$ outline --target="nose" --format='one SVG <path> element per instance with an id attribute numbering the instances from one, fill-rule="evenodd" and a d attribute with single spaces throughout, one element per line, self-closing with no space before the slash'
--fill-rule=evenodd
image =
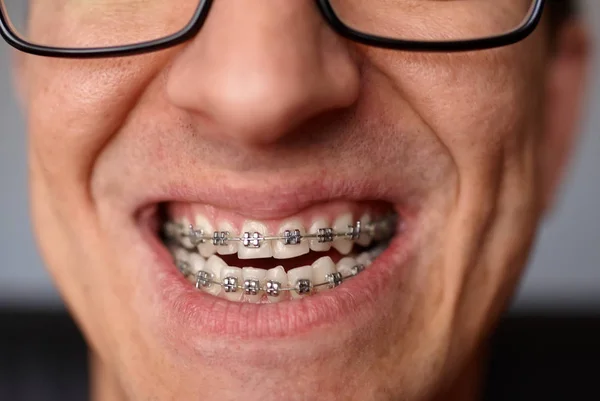
<path id="1" fill-rule="evenodd" d="M 244 145 L 257 145 L 277 142 L 292 134 L 300 124 L 323 113 L 352 105 L 358 96 L 360 79 L 357 62 L 347 42 L 332 31 L 320 15 L 313 0 L 221 0 L 215 1 L 204 25 L 199 33 L 177 57 L 170 69 L 167 84 L 167 96 L 172 104 L 210 122 L 211 128 L 202 134 L 217 136 L 221 140 L 235 141 Z"/>

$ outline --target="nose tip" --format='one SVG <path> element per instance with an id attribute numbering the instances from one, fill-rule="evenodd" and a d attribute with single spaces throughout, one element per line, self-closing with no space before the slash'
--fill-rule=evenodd
<path id="1" fill-rule="evenodd" d="M 246 58 L 246 62 L 235 62 L 217 69 L 216 74 L 202 84 L 198 85 L 197 92 L 189 94 L 195 98 L 190 103 L 219 126 L 219 131 L 232 139 L 252 143 L 275 142 L 306 120 L 332 109 L 345 107 L 352 103 L 354 89 L 351 85 L 351 79 L 345 82 L 338 79 L 320 66 L 291 66 L 293 60 L 265 65 L 256 59 L 250 62 Z M 265 56 L 265 60 L 271 59 Z"/>
<path id="2" fill-rule="evenodd" d="M 171 68 L 167 86 L 168 97 L 175 106 L 206 117 L 216 128 L 212 133 L 219 138 L 246 144 L 264 144 L 281 140 L 304 121 L 326 112 L 351 105 L 357 97 L 359 85 L 358 71 L 349 49 L 343 40 L 333 33 L 321 18 L 311 1 L 298 1 L 264 0 L 253 2 L 217 2 L 202 30 L 177 59 Z"/>

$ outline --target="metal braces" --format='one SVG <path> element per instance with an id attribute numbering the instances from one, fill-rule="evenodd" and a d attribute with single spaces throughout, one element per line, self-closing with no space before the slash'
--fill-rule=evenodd
<path id="1" fill-rule="evenodd" d="M 196 275 L 196 289 L 205 289 L 210 288 L 214 285 L 219 286 L 227 293 L 234 293 L 240 291 L 247 295 L 258 295 L 261 291 L 266 293 L 268 297 L 278 297 L 283 292 L 295 291 L 298 295 L 309 295 L 313 293 L 316 288 L 325 287 L 331 289 L 341 285 L 344 281 L 353 277 L 364 271 L 365 267 L 363 264 L 357 264 L 350 269 L 351 273 L 348 275 L 344 275 L 340 272 L 336 272 L 326 275 L 326 281 L 321 283 L 314 284 L 310 279 L 298 279 L 293 287 L 284 286 L 283 283 L 273 280 L 267 280 L 262 287 L 259 280 L 251 279 L 245 279 L 242 283 L 237 276 L 227 276 L 221 281 L 216 281 L 213 274 L 204 270 L 200 270 Z M 181 262 L 177 264 L 180 271 L 185 272 L 189 272 L 189 264 L 186 262 Z"/>
<path id="2" fill-rule="evenodd" d="M 316 240 L 320 243 L 330 243 L 339 238 L 351 240 L 357 240 L 364 234 L 371 236 L 375 240 L 380 240 L 388 238 L 394 234 L 397 220 L 397 216 L 393 214 L 380 220 L 365 224 L 358 221 L 353 225 L 349 225 L 347 230 L 343 232 L 337 232 L 332 228 L 319 228 L 316 233 L 301 234 L 300 229 L 286 230 L 280 235 L 268 236 L 258 232 L 245 232 L 238 236 L 231 235 L 230 231 L 215 231 L 211 234 L 207 233 L 201 228 L 196 228 L 191 224 L 186 227 L 181 223 L 167 222 L 165 226 L 165 231 L 169 236 L 187 238 L 193 247 L 210 241 L 215 246 L 226 246 L 231 242 L 239 242 L 247 248 L 259 248 L 267 241 L 281 241 L 286 245 L 299 245 L 305 240 Z"/>

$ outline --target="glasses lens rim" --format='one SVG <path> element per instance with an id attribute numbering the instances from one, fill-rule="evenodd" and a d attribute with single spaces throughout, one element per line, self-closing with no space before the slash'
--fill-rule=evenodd
<path id="1" fill-rule="evenodd" d="M 439 40 L 426 40 L 404 39 L 376 35 L 353 28 L 340 19 L 332 4 L 332 0 L 317 0 L 319 8 L 332 27 L 341 35 L 363 44 L 381 48 L 401 50 L 435 52 L 455 52 L 481 50 L 489 49 L 514 44 L 526 38 L 534 31 L 541 21 L 546 0 L 533 0 L 528 16 L 522 20 L 521 24 L 514 29 L 495 35 L 473 39 Z"/>
<path id="2" fill-rule="evenodd" d="M 122 44 L 110 45 L 105 46 L 101 45 L 91 47 L 51 45 L 37 43 L 25 37 L 13 24 L 6 8 L 6 0 L 0 0 L 0 34 L 7 43 L 18 50 L 28 53 L 41 56 L 72 58 L 88 58 L 115 57 L 140 54 L 165 49 L 186 41 L 197 33 L 206 18 L 212 0 L 199 0 L 192 16 L 183 27 L 169 34 L 151 39 Z"/>
<path id="3" fill-rule="evenodd" d="M 359 5 L 360 9 L 356 8 L 346 11 L 343 6 L 349 3 L 345 0 L 323 0 L 322 5 L 322 10 L 335 25 L 342 25 L 346 30 L 364 37 L 377 38 L 384 41 L 396 42 L 400 44 L 409 42 L 424 43 L 445 43 L 470 42 L 505 36 L 518 32 L 535 22 L 542 8 L 544 0 L 529 0 L 523 6 L 523 16 L 514 15 L 515 21 L 505 23 L 506 27 L 500 27 L 492 28 L 493 24 L 480 24 L 483 29 L 489 28 L 489 32 L 481 33 L 458 33 L 456 29 L 448 28 L 447 32 L 443 32 L 443 24 L 437 22 L 435 26 L 439 33 L 431 32 L 435 29 L 427 29 L 425 18 L 419 17 L 414 19 L 421 24 L 411 23 L 412 26 L 420 28 L 419 32 L 413 35 L 401 33 L 394 35 L 382 31 L 386 28 L 378 28 L 386 25 L 385 21 L 381 21 L 380 18 L 385 19 L 384 15 L 388 15 L 376 9 L 372 12 L 365 11 L 371 5 Z M 396 21 L 410 20 L 412 9 L 410 11 L 402 10 L 402 15 L 410 18 L 395 18 L 392 24 L 386 24 L 392 27 L 396 25 Z M 418 5 L 434 6 L 436 1 L 411 1 Z M 467 1 L 461 0 L 459 5 L 470 7 Z M 481 2 L 477 0 L 470 0 L 475 5 L 480 6 Z M 451 21 L 451 19 L 438 19 L 437 21 Z M 365 18 L 364 22 L 358 22 L 358 18 Z M 453 4 L 439 4 L 446 7 Z M 473 22 L 480 21 L 474 17 Z M 430 11 L 434 9 L 427 9 L 423 11 Z M 416 7 L 413 3 L 409 6 Z M 370 29 L 366 27 L 377 27 Z M 452 34 L 457 35 L 452 38 Z"/>
<path id="4" fill-rule="evenodd" d="M 531 34 L 539 24 L 546 0 L 533 0 L 532 12 L 527 20 L 523 21 L 522 25 L 514 30 L 497 36 L 470 40 L 442 41 L 426 41 L 397 39 L 369 34 L 353 29 L 340 20 L 331 5 L 329 0 L 315 0 L 323 16 L 332 28 L 340 35 L 356 42 L 375 47 L 397 50 L 435 52 L 456 52 L 481 50 L 510 45 L 522 40 Z M 187 25 L 177 32 L 165 37 L 153 40 L 126 45 L 89 48 L 70 48 L 39 45 L 28 41 L 20 36 L 11 27 L 4 8 L 0 6 L 0 33 L 7 43 L 18 50 L 31 54 L 41 56 L 67 58 L 95 58 L 118 57 L 141 54 L 161 50 L 183 43 L 196 35 L 204 23 L 211 7 L 213 0 L 199 0 L 199 4 L 192 18 Z"/>

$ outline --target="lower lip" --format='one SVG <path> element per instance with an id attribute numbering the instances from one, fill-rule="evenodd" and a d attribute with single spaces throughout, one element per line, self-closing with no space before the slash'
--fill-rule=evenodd
<path id="1" fill-rule="evenodd" d="M 407 271 L 403 267 L 409 256 L 409 230 L 405 224 L 383 253 L 373 261 L 371 265 L 356 277 L 348 280 L 338 287 L 299 299 L 270 304 L 258 304 L 234 302 L 199 291 L 176 269 L 170 253 L 158 238 L 154 227 L 149 220 L 141 223 L 143 237 L 149 239 L 154 261 L 152 265 L 151 285 L 155 287 L 154 293 L 158 295 L 159 306 L 165 313 L 171 327 L 175 326 L 179 328 L 190 327 L 198 334 L 244 339 L 255 338 L 278 338 L 299 335 L 316 328 L 347 323 L 362 319 L 363 312 L 372 312 L 382 300 L 387 298 L 392 289 L 397 290 L 405 280 Z"/>

